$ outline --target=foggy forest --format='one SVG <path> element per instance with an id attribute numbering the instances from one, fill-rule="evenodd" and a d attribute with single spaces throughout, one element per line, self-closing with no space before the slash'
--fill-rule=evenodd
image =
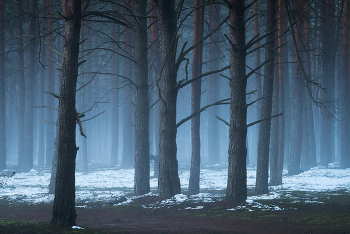
<path id="1" fill-rule="evenodd" d="M 185 210 L 201 209 L 209 204 L 231 204 L 225 212 L 241 209 L 236 204 L 245 204 L 250 212 L 254 204 L 260 204 L 260 209 L 284 210 L 275 202 L 268 209 L 256 201 L 285 198 L 297 191 L 303 191 L 315 200 L 319 191 L 341 191 L 348 196 L 350 189 L 349 177 L 350 173 L 350 105 L 350 0 L 77 0 L 2 0 L 0 4 L 0 207 L 13 196 L 29 205 L 29 196 L 42 197 L 41 203 L 49 204 L 46 222 L 56 226 L 76 227 L 84 201 L 127 204 L 134 199 L 158 199 L 157 206 L 172 201 L 184 204 Z M 340 220 L 343 225 L 334 230 L 350 229 L 349 221 Z M 190 233 L 211 231 L 193 229 Z M 328 176 L 334 178 L 333 182 L 326 182 Z M 148 203 L 143 208 L 156 207 Z M 35 186 L 39 190 L 30 193 Z M 83 190 L 90 194 L 84 197 Z"/>

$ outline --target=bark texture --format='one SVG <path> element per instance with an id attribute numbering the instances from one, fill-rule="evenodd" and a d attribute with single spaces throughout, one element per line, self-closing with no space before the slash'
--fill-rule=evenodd
<path id="1" fill-rule="evenodd" d="M 231 0 L 231 5 L 229 10 L 230 18 L 230 39 L 234 47 L 231 44 L 230 55 L 231 61 L 230 74 L 231 78 L 230 82 L 231 94 L 230 114 L 228 164 L 228 175 L 226 195 L 226 200 L 237 201 L 241 202 L 246 200 L 247 196 L 247 175 L 246 166 L 247 150 L 246 145 L 247 129 L 246 122 L 247 118 L 246 95 L 246 90 L 247 82 L 245 64 L 246 66 L 245 34 L 245 26 L 244 22 L 245 8 L 245 0 Z"/>
<path id="2" fill-rule="evenodd" d="M 270 138 L 271 118 L 260 123 L 259 141 L 258 148 L 257 168 L 256 179 L 256 185 L 255 192 L 258 194 L 268 193 L 268 176 L 269 154 Z M 263 89 L 263 96 L 265 97 L 262 102 L 261 119 L 265 119 L 271 117 L 272 105 L 273 84 L 274 76 L 274 58 L 276 50 L 275 47 L 275 33 L 272 33 L 266 37 L 266 41 L 272 41 L 266 45 L 266 52 L 265 59 L 271 59 L 265 66 L 265 73 Z M 267 0 L 267 19 L 266 32 L 269 33 L 276 29 L 276 14 L 277 0 Z"/>
<path id="3" fill-rule="evenodd" d="M 189 186 L 188 190 L 190 194 L 199 194 L 200 168 L 200 113 L 191 119 L 191 141 L 192 145 L 191 158 L 191 165 L 189 182 Z M 201 40 L 203 36 L 204 16 L 204 7 L 195 10 L 194 15 L 193 43 L 194 45 Z M 199 79 L 191 83 L 191 114 L 195 113 L 200 109 L 201 91 L 201 84 L 202 80 Z M 194 48 L 193 52 L 192 73 L 192 78 L 202 74 L 203 46 L 203 42 Z M 200 7 L 202 0 L 194 0 L 194 7 Z"/>
<path id="4" fill-rule="evenodd" d="M 137 195 L 147 194 L 150 190 L 150 174 L 149 141 L 149 113 L 148 90 L 148 71 L 147 48 L 147 17 L 136 17 L 137 21 L 135 25 L 135 58 L 136 62 L 135 69 L 136 96 L 135 109 L 135 163 L 134 186 L 134 193 Z M 138 1 L 135 1 L 135 14 L 139 16 L 146 16 L 147 0 L 142 0 Z"/>
<path id="5" fill-rule="evenodd" d="M 76 145 L 76 135 L 75 131 L 77 115 L 75 107 L 75 101 L 76 87 L 78 72 L 78 64 L 79 44 L 81 20 L 81 0 L 63 0 L 63 14 L 65 18 L 64 25 L 64 43 L 63 54 L 64 56 L 62 66 L 61 83 L 59 103 L 58 128 L 59 132 L 58 147 L 58 163 L 56 179 L 55 199 L 54 200 L 51 224 L 70 227 L 74 225 L 76 220 L 75 203 L 75 162 L 77 150 Z"/>
<path id="6" fill-rule="evenodd" d="M 178 90 L 176 88 L 176 83 L 177 71 L 175 65 L 175 61 L 177 44 L 177 14 L 175 10 L 175 0 L 158 0 L 158 6 L 160 27 L 161 39 L 161 55 L 162 65 L 160 97 L 161 98 L 160 123 L 159 138 L 160 136 L 159 151 L 160 155 L 159 169 L 158 188 L 159 196 L 172 196 L 181 192 L 180 181 L 178 174 L 178 168 L 176 138 L 177 131 L 176 124 L 176 102 Z"/>

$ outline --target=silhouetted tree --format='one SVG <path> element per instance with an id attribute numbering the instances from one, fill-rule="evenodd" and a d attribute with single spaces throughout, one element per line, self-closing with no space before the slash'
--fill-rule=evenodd
<path id="1" fill-rule="evenodd" d="M 6 135 L 5 122 L 6 118 L 5 109 L 5 21 L 5 1 L 3 1 L 0 5 L 0 171 L 6 168 Z"/>
<path id="2" fill-rule="evenodd" d="M 63 2 L 64 30 L 64 43 L 63 52 L 64 56 L 62 65 L 61 84 L 59 99 L 58 130 L 59 130 L 58 149 L 58 162 L 55 195 L 53 207 L 51 224 L 70 227 L 74 225 L 76 220 L 75 203 L 75 162 L 77 149 L 76 144 L 75 132 L 77 116 L 75 105 L 76 86 L 78 73 L 78 64 L 79 46 L 81 19 L 81 0 L 67 0 Z"/>

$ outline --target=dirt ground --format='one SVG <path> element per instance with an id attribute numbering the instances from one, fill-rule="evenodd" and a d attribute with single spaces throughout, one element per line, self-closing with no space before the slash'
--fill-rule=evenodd
<path id="1" fill-rule="evenodd" d="M 117 233 L 270 233 L 313 233 L 317 234 L 342 233 L 350 233 L 350 197 L 345 195 L 332 199 L 327 198 L 328 203 L 311 204 L 303 203 L 294 203 L 288 200 L 276 200 L 272 201 L 286 210 L 274 211 L 253 211 L 241 210 L 231 211 L 226 209 L 247 204 L 235 204 L 231 202 L 221 201 L 210 203 L 199 203 L 193 204 L 184 202 L 176 205 L 154 209 L 142 207 L 142 205 L 152 204 L 161 199 L 157 197 L 148 197 L 140 198 L 127 205 L 116 206 L 98 203 L 87 204 L 87 208 L 76 208 L 77 216 L 76 224 L 87 229 L 79 230 L 65 229 L 49 226 L 51 215 L 52 204 L 29 205 L 25 204 L 10 204 L 4 201 L 0 201 L 0 233 Z M 204 205 L 204 209 L 185 209 L 189 207 L 196 207 Z"/>

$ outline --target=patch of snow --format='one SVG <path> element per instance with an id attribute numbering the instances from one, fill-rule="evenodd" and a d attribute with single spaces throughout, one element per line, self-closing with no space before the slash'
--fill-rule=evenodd
<path id="1" fill-rule="evenodd" d="M 79 226 L 72 226 L 72 229 L 78 229 L 82 230 L 85 229 Z"/>
<path id="2" fill-rule="evenodd" d="M 197 210 L 202 209 L 205 207 L 203 206 L 198 206 L 193 208 L 191 207 L 187 207 L 184 209 L 189 210 Z"/>

